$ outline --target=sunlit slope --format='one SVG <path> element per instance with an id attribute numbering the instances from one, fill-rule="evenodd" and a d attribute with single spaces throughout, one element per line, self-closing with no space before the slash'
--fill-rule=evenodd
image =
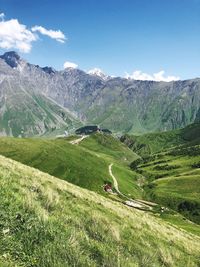
<path id="1" fill-rule="evenodd" d="M 0 258 L 1 266 L 35 266 L 39 267 L 62 266 L 171 266 L 198 266 L 200 253 L 199 238 L 173 227 L 159 219 L 149 214 L 129 208 L 90 191 L 83 189 L 24 165 L 1 156 L 0 161 Z"/>
<path id="2" fill-rule="evenodd" d="M 147 191 L 154 200 L 176 210 L 180 212 L 190 219 L 200 224 L 200 146 L 196 145 L 195 146 L 179 147 L 173 149 L 162 153 L 156 154 L 148 159 L 146 162 L 138 166 L 138 171 L 146 177 L 146 181 L 149 183 L 147 187 Z"/>
<path id="3" fill-rule="evenodd" d="M 138 158 L 138 155 L 136 154 L 132 151 L 117 138 L 113 137 L 112 135 L 106 134 L 98 134 L 98 133 L 90 136 L 90 138 L 86 138 L 80 145 L 85 148 L 90 149 L 88 150 L 96 152 L 101 156 L 111 160 L 118 161 L 127 165 L 128 164 L 132 162 L 134 160 Z"/>
<path id="4" fill-rule="evenodd" d="M 128 135 L 124 135 L 121 139 L 122 143 L 123 142 L 133 150 L 133 151 L 142 156 L 147 156 L 176 146 L 183 145 L 189 145 L 200 144 L 200 123 L 195 123 L 197 124 L 192 124 L 183 129 L 164 132 L 156 133 L 152 133 L 139 136 Z"/>
<path id="5" fill-rule="evenodd" d="M 109 164 L 113 162 L 120 167 L 123 173 L 124 182 L 122 181 L 127 192 L 133 197 L 140 197 L 142 191 L 137 185 L 137 175 L 133 171 L 131 176 L 128 168 L 122 163 L 127 163 L 125 156 L 127 151 L 128 156 L 132 161 L 136 155 L 117 140 L 115 144 L 115 150 L 111 150 L 106 143 L 104 148 L 102 144 L 102 151 L 95 151 L 98 146 L 98 143 L 94 141 L 93 137 L 87 137 L 87 143 L 91 146 L 87 148 L 80 143 L 79 145 L 73 145 L 69 143 L 71 139 L 32 139 L 6 138 L 0 138 L 0 154 L 5 156 L 11 158 L 60 178 L 68 181 L 72 183 L 99 193 L 104 194 L 103 185 L 106 180 L 112 182 L 112 179 L 109 174 L 108 169 Z M 115 152 L 117 148 L 118 143 L 118 151 L 115 157 Z M 109 137 L 113 142 L 114 142 L 113 138 Z"/>
<path id="6" fill-rule="evenodd" d="M 140 160 L 134 161 L 131 165 L 132 169 L 143 175 L 145 180 L 144 185 L 146 196 L 152 200 L 169 207 L 181 213 L 188 218 L 196 223 L 200 223 L 200 124 L 196 123 L 179 130 L 159 133 L 154 133 L 136 137 L 132 136 L 123 136 L 122 141 L 127 144 L 130 148 L 141 156 Z"/>

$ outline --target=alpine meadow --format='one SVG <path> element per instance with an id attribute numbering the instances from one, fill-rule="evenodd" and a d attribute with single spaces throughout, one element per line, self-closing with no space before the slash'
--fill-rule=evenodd
<path id="1" fill-rule="evenodd" d="M 200 37 L 200 2 L 195 0 L 151 0 L 115 0 L 45 1 L 3 0 L 0 6 L 0 267 L 184 267 L 200 267 L 200 64 L 199 55 Z"/>

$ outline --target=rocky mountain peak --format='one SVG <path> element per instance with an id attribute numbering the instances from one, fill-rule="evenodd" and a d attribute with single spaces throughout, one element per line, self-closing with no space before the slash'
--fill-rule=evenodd
<path id="1" fill-rule="evenodd" d="M 56 71 L 54 68 L 46 66 L 47 67 L 43 67 L 42 70 L 47 73 L 50 74 L 54 74 Z"/>
<path id="2" fill-rule="evenodd" d="M 4 60 L 10 67 L 15 68 L 19 65 L 20 61 L 22 61 L 22 60 L 18 54 L 14 51 L 10 51 L 8 52 L 7 52 L 0 56 L 0 58 Z"/>

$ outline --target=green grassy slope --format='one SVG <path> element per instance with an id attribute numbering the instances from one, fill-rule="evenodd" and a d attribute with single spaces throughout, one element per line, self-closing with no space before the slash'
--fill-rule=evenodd
<path id="1" fill-rule="evenodd" d="M 149 141 L 150 152 L 145 154 L 141 153 L 141 155 L 144 155 L 143 163 L 140 163 L 137 167 L 132 164 L 134 170 L 136 170 L 146 178 L 146 187 L 148 195 L 150 198 L 181 213 L 188 218 L 200 224 L 200 124 L 194 124 L 178 131 L 162 133 L 160 134 L 152 134 L 154 139 L 150 139 L 150 135 L 141 137 L 140 141 L 145 139 L 145 143 Z M 152 153 L 159 150 L 159 153 Z M 173 142 L 173 147 L 170 146 Z"/>
<path id="2" fill-rule="evenodd" d="M 155 182 L 156 187 L 153 191 L 153 195 L 155 196 L 155 199 L 159 199 L 159 201 L 166 205 L 170 206 L 178 211 L 182 213 L 190 219 L 196 222 L 200 223 L 200 197 L 199 199 L 200 191 L 200 184 L 198 176 L 189 175 L 185 176 L 184 175 L 180 177 L 171 177 L 160 180 Z"/>
<path id="3" fill-rule="evenodd" d="M 88 138 L 84 139 L 80 144 L 80 146 L 88 151 L 92 152 L 100 158 L 102 158 L 109 163 L 114 163 L 113 168 L 113 172 L 118 182 L 121 191 L 126 195 L 132 198 L 142 198 L 142 191 L 138 184 L 138 180 L 140 176 L 136 173 L 130 170 L 129 165 L 130 163 L 138 158 L 138 155 L 136 154 L 125 145 L 121 143 L 119 139 L 115 138 L 111 135 L 107 134 L 101 134 L 97 133 L 92 135 Z"/>
<path id="4" fill-rule="evenodd" d="M 78 187 L 29 167 L 0 156 L 0 260 L 1 266 L 33 266 L 37 267 L 86 266 L 146 266 L 183 266 L 194 267 L 199 266 L 200 262 L 199 256 L 200 252 L 199 244 L 200 240 L 197 236 L 182 231 L 149 214 L 129 208 L 120 203 L 115 202 L 95 193 Z"/>
<path id="5" fill-rule="evenodd" d="M 168 149 L 174 147 L 178 145 L 188 144 L 191 143 L 196 144 L 200 143 L 200 125 L 198 122 L 197 124 L 193 124 L 183 129 L 177 130 L 158 133 L 152 133 L 139 136 L 133 136 L 125 135 L 121 137 L 121 141 L 128 145 L 131 149 L 137 153 L 142 156 L 147 156 L 154 153 Z"/>
<path id="6" fill-rule="evenodd" d="M 200 146 L 194 146 L 196 147 L 174 149 L 164 153 L 157 154 L 154 158 L 143 164 L 138 167 L 138 170 L 143 173 L 149 183 L 147 190 L 151 197 L 151 198 L 160 203 L 176 210 L 180 212 L 190 219 L 200 224 L 200 170 L 199 166 L 200 158 Z M 189 152 L 185 152 L 186 154 L 176 155 L 184 151 L 188 151 L 192 154 L 188 155 Z"/>
<path id="7" fill-rule="evenodd" d="M 98 133 L 90 136 L 90 138 L 87 138 L 83 140 L 80 145 L 85 148 L 89 149 L 91 151 L 97 152 L 99 156 L 100 155 L 105 158 L 119 162 L 127 165 L 128 164 L 132 162 L 134 160 L 138 158 L 138 156 L 119 140 L 111 135 L 107 134 L 98 134 Z"/>
<path id="8" fill-rule="evenodd" d="M 118 165 L 114 164 L 112 170 L 113 174 L 116 178 L 121 192 L 123 192 L 123 194 L 130 198 L 142 198 L 143 196 L 143 192 L 140 190 L 138 190 L 138 180 L 140 176 L 136 173 L 130 170 L 129 170 L 123 166 Z M 132 190 L 129 189 L 131 188 Z"/>
<path id="9" fill-rule="evenodd" d="M 57 177 L 67 180 L 75 184 L 94 191 L 101 192 L 102 190 L 101 186 L 105 178 L 109 180 L 107 169 L 107 163 L 102 159 L 98 158 L 94 155 L 68 143 L 67 140 L 63 139 L 47 140 L 49 139 L 23 139 L 5 138 L 1 138 L 0 145 L 0 153 L 3 155 L 21 162 L 27 165 L 37 168 L 42 171 L 46 172 Z"/>
<path id="10" fill-rule="evenodd" d="M 115 150 L 119 149 L 116 157 L 114 157 L 116 151 L 110 151 L 109 147 L 105 143 L 104 153 L 96 152 L 95 149 L 99 150 L 98 142 L 95 142 L 96 138 L 91 136 L 87 140 L 86 144 L 92 143 L 94 150 L 87 148 L 87 145 L 74 145 L 70 144 L 68 138 L 52 139 L 34 139 L 0 138 L 0 154 L 5 156 L 11 158 L 60 178 L 68 181 L 72 183 L 105 195 L 102 187 L 105 181 L 113 182 L 109 174 L 108 169 L 109 164 L 113 162 L 117 165 L 121 166 L 121 168 L 125 182 L 126 191 L 133 197 L 138 197 L 142 193 L 136 183 L 137 177 L 133 172 L 131 176 L 127 166 L 121 164 L 125 161 L 124 157 L 127 149 L 129 159 L 133 160 L 136 156 L 132 151 L 128 149 L 118 141 L 115 142 Z M 106 137 L 107 142 L 109 138 L 114 142 L 112 136 L 111 137 Z M 130 186 L 131 183 L 134 186 Z"/>

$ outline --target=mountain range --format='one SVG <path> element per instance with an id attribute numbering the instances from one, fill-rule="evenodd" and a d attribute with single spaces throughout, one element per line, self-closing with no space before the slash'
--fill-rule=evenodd
<path id="1" fill-rule="evenodd" d="M 130 133 L 137 134 L 181 128 L 191 123 L 200 121 L 200 78 L 182 81 L 163 82 L 147 81 L 141 81 L 116 77 L 112 77 L 104 75 L 98 70 L 88 73 L 79 69 L 71 68 L 67 68 L 61 71 L 57 71 L 50 67 L 42 67 L 28 63 L 15 52 L 11 51 L 6 53 L 0 57 L 0 134 L 11 136 L 29 136 L 51 134 L 67 131 L 73 131 L 78 125 L 87 124 L 96 124 L 109 129 L 116 133 Z"/>

